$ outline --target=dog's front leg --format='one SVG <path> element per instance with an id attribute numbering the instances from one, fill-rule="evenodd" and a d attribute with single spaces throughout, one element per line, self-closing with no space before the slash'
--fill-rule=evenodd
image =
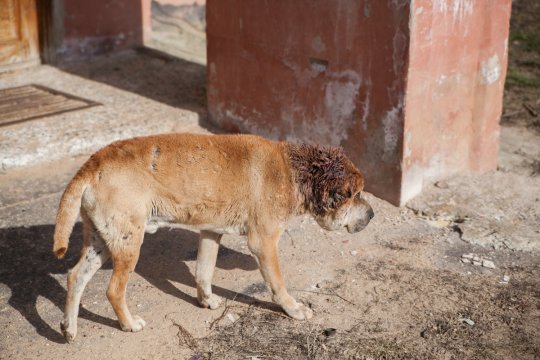
<path id="1" fill-rule="evenodd" d="M 257 258 L 262 275 L 265 281 L 271 288 L 273 295 L 273 300 L 276 304 L 280 305 L 285 312 L 294 319 L 303 320 L 311 318 L 313 313 L 311 309 L 300 303 L 296 302 L 294 298 L 288 294 L 280 269 L 278 259 L 278 243 L 281 233 L 281 232 L 267 237 L 263 237 L 258 234 L 250 233 L 248 240 L 248 246 L 250 250 Z"/>
<path id="2" fill-rule="evenodd" d="M 217 309 L 221 303 L 221 298 L 212 293 L 211 287 L 212 279 L 216 263 L 219 246 L 222 235 L 207 231 L 200 231 L 200 237 L 197 258 L 196 273 L 197 297 L 199 302 L 202 307 L 213 309 Z"/>

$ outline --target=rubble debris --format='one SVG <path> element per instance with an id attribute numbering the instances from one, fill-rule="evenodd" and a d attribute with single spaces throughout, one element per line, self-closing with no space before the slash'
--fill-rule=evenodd
<path id="1" fill-rule="evenodd" d="M 472 320 L 468 318 L 463 318 L 459 319 L 460 321 L 465 323 L 470 326 L 474 326 L 475 324 L 476 323 Z"/>
<path id="2" fill-rule="evenodd" d="M 228 312 L 227 317 L 233 324 L 237 319 L 238 318 L 234 315 L 236 314 L 229 313 Z"/>
<path id="3" fill-rule="evenodd" d="M 439 188 L 442 189 L 447 189 L 449 188 L 449 184 L 447 182 L 443 181 L 437 181 L 434 185 Z"/>
<path id="4" fill-rule="evenodd" d="M 495 269 L 496 267 L 493 261 L 492 261 L 488 259 L 481 258 L 481 257 L 473 253 L 468 253 L 466 254 L 462 254 L 461 259 L 462 262 L 467 264 L 471 263 L 476 266 L 481 266 L 486 268 Z"/>

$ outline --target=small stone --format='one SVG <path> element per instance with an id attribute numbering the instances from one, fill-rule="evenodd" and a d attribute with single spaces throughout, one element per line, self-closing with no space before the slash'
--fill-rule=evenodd
<path id="1" fill-rule="evenodd" d="M 337 331 L 335 328 L 326 328 L 328 329 L 324 329 L 323 332 L 325 336 L 330 337 L 335 335 Z"/>
<path id="2" fill-rule="evenodd" d="M 439 188 L 443 189 L 447 189 L 449 188 L 449 184 L 447 182 L 443 181 L 439 181 L 434 184 L 434 185 Z"/>
<path id="3" fill-rule="evenodd" d="M 469 253 L 467 254 L 463 254 L 461 257 L 465 259 L 471 259 L 475 256 L 474 255 L 473 253 Z"/>
<path id="4" fill-rule="evenodd" d="M 436 219 L 438 220 L 432 220 L 426 219 L 428 220 L 425 220 L 428 225 L 435 228 L 445 228 L 449 226 L 451 222 L 448 220 Z"/>
<path id="5" fill-rule="evenodd" d="M 228 312 L 227 317 L 230 321 L 234 323 L 236 321 L 236 317 L 233 314 L 229 313 Z"/>
<path id="6" fill-rule="evenodd" d="M 487 260 L 483 260 L 482 262 L 482 266 L 484 267 L 493 269 L 496 268 L 495 263 L 494 265 L 493 261 Z"/>
<path id="7" fill-rule="evenodd" d="M 474 255 L 472 259 L 474 261 L 481 261 L 482 260 L 479 256 L 475 255 Z"/>
<path id="8" fill-rule="evenodd" d="M 472 261 L 473 265 L 477 266 L 481 266 L 482 264 L 482 262 L 478 260 L 474 260 Z"/>
<path id="9" fill-rule="evenodd" d="M 463 258 L 460 260 L 464 263 L 470 263 L 471 261 L 471 260 L 467 258 Z"/>
<path id="10" fill-rule="evenodd" d="M 358 251 L 354 250 L 352 251 L 350 251 L 350 253 L 352 256 L 356 256 L 358 253 Z"/>
<path id="11" fill-rule="evenodd" d="M 506 275 L 504 275 L 502 281 L 499 283 L 502 283 L 507 284 L 510 280 L 510 276 Z"/>
<path id="12" fill-rule="evenodd" d="M 472 320 L 468 318 L 462 318 L 464 319 L 459 319 L 463 322 L 469 325 L 470 326 L 476 325 L 474 324 L 476 323 Z"/>

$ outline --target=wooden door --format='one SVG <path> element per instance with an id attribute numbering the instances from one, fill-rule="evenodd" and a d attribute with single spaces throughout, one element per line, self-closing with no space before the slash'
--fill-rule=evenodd
<path id="1" fill-rule="evenodd" d="M 28 66 L 40 63 L 39 51 L 38 28 L 38 21 L 36 4 L 36 0 L 0 0 L 0 71 L 8 70 L 17 67 Z"/>

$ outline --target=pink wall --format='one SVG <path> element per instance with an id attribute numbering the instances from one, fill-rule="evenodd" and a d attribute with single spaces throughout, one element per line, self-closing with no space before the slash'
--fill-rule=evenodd
<path id="1" fill-rule="evenodd" d="M 65 0 L 64 5 L 64 38 L 60 52 L 61 59 L 69 60 L 87 57 L 137 45 L 141 45 L 150 30 L 150 0 Z"/>
<path id="2" fill-rule="evenodd" d="M 418 193 L 423 183 L 459 172 L 470 171 L 488 171 L 496 168 L 499 137 L 499 124 L 507 63 L 507 44 L 511 1 L 474 0 L 446 1 L 416 0 L 411 15 L 411 46 L 407 93 L 407 107 L 405 119 L 402 198 L 407 199 Z"/>
<path id="3" fill-rule="evenodd" d="M 368 190 L 395 204 L 402 204 L 420 192 L 424 183 L 456 172 L 467 171 L 486 171 L 495 167 L 498 141 L 498 127 L 506 62 L 506 50 L 511 0 L 403 0 L 383 1 L 361 0 L 321 1 L 304 0 L 263 2 L 245 0 L 209 0 L 207 4 L 208 68 L 208 103 L 211 120 L 231 131 L 258 133 L 272 138 L 341 145 L 366 176 Z"/>
<path id="4" fill-rule="evenodd" d="M 211 119 L 228 130 L 257 133 L 273 138 L 342 145 L 366 175 L 370 190 L 395 200 L 399 198 L 400 167 L 403 125 L 403 101 L 408 58 L 408 7 L 385 1 L 342 0 L 338 2 L 302 0 L 291 1 L 257 2 L 246 0 L 209 0 L 207 5 L 208 69 L 208 100 Z"/>

